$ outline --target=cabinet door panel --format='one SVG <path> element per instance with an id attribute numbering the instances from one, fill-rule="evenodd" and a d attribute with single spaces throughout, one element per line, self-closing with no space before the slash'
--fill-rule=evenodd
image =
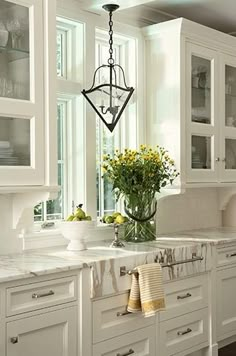
<path id="1" fill-rule="evenodd" d="M 236 305 L 235 301 L 236 281 L 236 267 L 228 269 L 222 270 L 217 272 L 217 289 L 216 287 L 217 293 L 217 332 L 218 340 L 222 340 L 228 336 L 236 335 Z"/>
<path id="2" fill-rule="evenodd" d="M 188 43 L 186 63 L 187 63 L 186 85 L 187 89 L 187 98 L 186 102 L 187 108 L 186 112 L 187 130 L 187 182 L 214 182 L 218 180 L 218 155 L 218 133 L 217 112 L 216 108 L 217 102 L 217 78 L 216 74 L 217 66 L 217 53 L 207 48 Z"/>
<path id="3" fill-rule="evenodd" d="M 76 324 L 77 308 L 74 307 L 69 308 L 33 317 L 25 318 L 17 321 L 9 322 L 7 325 L 7 356 L 43 356 L 41 355 L 50 356 L 77 356 L 77 329 Z"/>
<path id="4" fill-rule="evenodd" d="M 8 0 L 1 3 L 1 11 L 4 15 L 4 20 L 1 24 L 0 37 L 0 64 L 1 68 L 0 77 L 0 185 L 40 185 L 44 184 L 44 147 L 43 140 L 44 120 L 43 97 L 44 74 L 43 70 L 44 62 L 43 55 L 44 51 L 43 34 L 43 12 L 42 1 L 38 0 Z"/>
<path id="5" fill-rule="evenodd" d="M 221 71 L 222 75 L 221 82 L 226 84 L 220 87 L 221 93 L 221 99 L 222 104 L 220 109 L 221 111 L 221 126 L 220 130 L 221 146 L 221 181 L 236 181 L 236 58 L 229 56 L 225 55 L 221 55 Z"/>

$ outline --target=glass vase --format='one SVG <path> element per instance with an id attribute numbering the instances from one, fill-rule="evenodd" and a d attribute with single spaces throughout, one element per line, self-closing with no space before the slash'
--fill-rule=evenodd
<path id="1" fill-rule="evenodd" d="M 135 205 L 129 204 L 125 202 L 125 211 L 130 220 L 125 224 L 124 233 L 124 240 L 128 242 L 141 242 L 152 241 L 156 239 L 156 219 L 155 219 L 157 204 L 156 200 L 153 200 L 145 204 L 144 207 L 142 203 Z"/>

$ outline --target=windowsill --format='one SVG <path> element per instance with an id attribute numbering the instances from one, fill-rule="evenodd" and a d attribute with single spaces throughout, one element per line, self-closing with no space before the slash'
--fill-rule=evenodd
<path id="1" fill-rule="evenodd" d="M 21 237 L 23 240 L 23 249 L 26 250 L 45 248 L 63 246 L 67 247 L 68 241 L 61 235 L 60 229 L 56 228 L 45 229 L 41 229 L 40 231 L 28 233 Z M 113 226 L 102 224 L 98 224 L 95 229 L 93 234 L 89 237 L 89 241 L 93 242 L 94 241 L 98 241 L 111 240 L 114 234 L 113 231 Z"/>

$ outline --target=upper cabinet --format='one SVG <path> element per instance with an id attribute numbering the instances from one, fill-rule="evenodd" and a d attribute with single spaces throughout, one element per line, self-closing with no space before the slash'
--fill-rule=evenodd
<path id="1" fill-rule="evenodd" d="M 184 19 L 178 19 L 147 27 L 144 31 L 146 42 L 147 84 L 147 127 L 148 143 L 153 144 L 159 144 L 165 147 L 175 160 L 177 168 L 180 173 L 179 181 L 174 183 L 179 187 L 208 186 L 226 186 L 230 183 L 236 183 L 236 39 L 231 36 L 203 26 Z"/>
<path id="2" fill-rule="evenodd" d="M 55 12 L 55 1 L 33 0 L 9 0 L 0 2 L 0 187 L 7 186 L 48 186 L 56 183 L 56 173 L 52 173 L 55 177 L 50 177 L 49 162 L 54 166 L 56 162 L 55 150 L 51 152 L 47 140 L 51 134 L 51 145 L 56 146 L 55 134 L 50 133 L 51 129 L 56 129 L 56 105 L 54 92 L 52 95 L 50 105 L 47 99 L 51 90 L 52 76 L 56 81 L 56 63 L 48 57 L 54 57 L 56 30 L 49 34 L 49 23 L 47 18 L 48 6 L 54 11 L 50 16 L 50 20 L 55 27 L 56 15 L 54 21 L 53 16 Z M 54 63 L 54 68 L 49 69 Z"/>

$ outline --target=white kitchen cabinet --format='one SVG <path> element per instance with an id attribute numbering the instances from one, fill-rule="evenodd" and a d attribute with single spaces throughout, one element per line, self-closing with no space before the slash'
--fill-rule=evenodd
<path id="1" fill-rule="evenodd" d="M 7 323 L 7 356 L 43 356 L 41 355 L 50 356 L 77 356 L 77 312 L 77 307 L 71 307 L 48 313 L 31 317 L 24 318 L 19 320 Z"/>
<path id="2" fill-rule="evenodd" d="M 185 350 L 187 355 L 191 351 L 187 351 L 198 344 L 199 350 L 209 344 L 208 336 L 209 338 L 208 313 L 208 309 L 202 309 L 176 318 L 161 322 L 160 327 L 160 343 L 159 347 L 160 355 L 171 356 L 181 352 Z"/>
<path id="3" fill-rule="evenodd" d="M 41 309 L 47 307 L 63 304 L 77 300 L 77 280 L 76 276 L 71 276 L 64 278 L 59 278 L 52 280 L 35 283 L 28 284 L 16 287 L 7 288 L 6 293 L 6 310 L 7 316 L 10 316 L 24 313 L 30 311 Z"/>
<path id="4" fill-rule="evenodd" d="M 231 36 L 181 18 L 145 28 L 144 33 L 146 41 L 147 75 L 147 125 L 148 143 L 153 145 L 158 144 L 165 147 L 173 158 L 180 173 L 179 179 L 174 182 L 175 187 L 214 186 L 228 187 L 229 183 L 236 183 L 236 39 Z"/>
<path id="5" fill-rule="evenodd" d="M 148 327 L 131 333 L 128 333 L 120 337 L 113 338 L 107 341 L 98 343 L 93 347 L 93 356 L 126 356 L 130 355 L 147 356 L 155 356 L 155 327 Z"/>
<path id="6" fill-rule="evenodd" d="M 236 305 L 235 301 L 236 281 L 236 267 L 228 268 L 217 271 L 217 283 L 216 288 L 217 294 L 216 292 L 217 300 L 217 337 L 218 341 L 219 341 L 236 334 Z"/>
<path id="7" fill-rule="evenodd" d="M 154 316 L 146 318 L 140 313 L 131 313 L 127 312 L 127 307 L 128 303 L 129 293 L 119 295 L 101 299 L 93 302 L 93 341 L 94 343 L 108 339 L 117 336 L 142 328 L 150 326 L 155 324 L 155 318 Z"/>
<path id="8" fill-rule="evenodd" d="M 49 162 L 56 169 L 56 151 L 49 148 L 48 141 L 49 135 L 51 140 L 50 145 L 56 147 L 55 135 L 51 130 L 56 130 L 56 108 L 55 93 L 51 92 L 52 79 L 56 80 L 56 64 L 54 63 L 55 55 L 55 29 L 49 33 L 48 29 L 55 26 L 56 16 L 54 21 L 53 16 L 55 12 L 55 1 L 37 0 L 9 0 L 3 2 L 1 6 L 0 25 L 1 30 L 0 43 L 0 62 L 1 66 L 0 75 L 0 186 L 2 191 L 4 186 L 11 186 L 14 193 L 14 186 L 44 186 L 56 184 L 56 170 L 52 173 L 55 177 L 49 177 Z M 47 21 L 47 15 L 50 6 L 50 25 Z M 5 42 L 3 33 L 7 35 Z M 51 101 L 49 105 L 48 99 L 49 95 Z M 50 54 L 47 47 L 50 46 Z"/>

